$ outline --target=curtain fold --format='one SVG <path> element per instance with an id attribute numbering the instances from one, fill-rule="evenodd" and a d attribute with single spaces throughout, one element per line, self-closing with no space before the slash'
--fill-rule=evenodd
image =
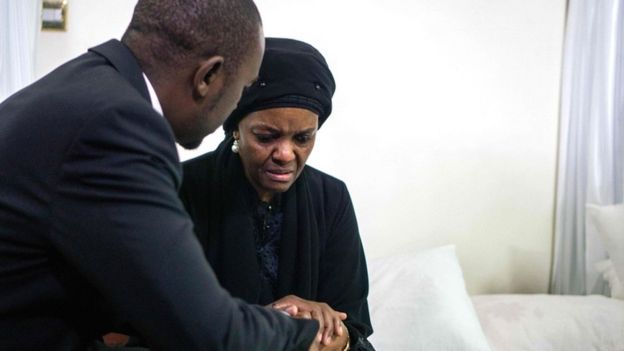
<path id="1" fill-rule="evenodd" d="M 18 90 L 31 83 L 34 79 L 36 42 L 40 26 L 41 0 L 0 0 L 0 102 Z"/>
<path id="2" fill-rule="evenodd" d="M 563 63 L 560 132 L 553 269 L 551 292 L 559 294 L 576 294 L 605 293 L 607 289 L 601 277 L 594 269 L 594 263 L 606 257 L 606 250 L 595 233 L 585 231 L 585 203 L 605 205 L 622 202 L 624 182 L 624 152 L 622 138 L 624 134 L 624 54 L 624 0 L 569 0 Z"/>

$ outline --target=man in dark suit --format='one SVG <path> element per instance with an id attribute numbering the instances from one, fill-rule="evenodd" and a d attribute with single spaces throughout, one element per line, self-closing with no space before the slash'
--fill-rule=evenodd
<path id="1" fill-rule="evenodd" d="M 260 306 L 247 305 L 230 297 L 218 284 L 192 232 L 192 225 L 177 196 L 180 174 L 175 141 L 187 147 L 197 146 L 205 135 L 214 131 L 234 108 L 244 87 L 256 79 L 264 47 L 260 16 L 252 0 L 139 0 L 132 20 L 121 42 L 112 40 L 67 63 L 0 104 L 0 350 L 79 350 L 87 348 L 89 341 L 111 329 L 110 319 L 126 321 L 154 350 L 316 350 L 317 322 L 296 320 Z"/>

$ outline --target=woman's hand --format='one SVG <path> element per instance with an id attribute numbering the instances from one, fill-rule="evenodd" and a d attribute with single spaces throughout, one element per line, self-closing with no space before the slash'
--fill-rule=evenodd
<path id="1" fill-rule="evenodd" d="M 342 337 L 347 331 L 342 322 L 347 318 L 347 314 L 333 310 L 330 306 L 325 303 L 306 300 L 293 295 L 288 295 L 272 303 L 270 307 L 286 312 L 293 318 L 314 319 L 319 322 L 319 331 L 316 339 L 326 346 L 329 345 L 334 337 Z"/>
<path id="2" fill-rule="evenodd" d="M 344 325 L 342 325 L 344 332 L 342 335 L 335 334 L 330 343 L 326 345 L 321 348 L 321 351 L 343 351 L 349 341 L 349 334 L 347 329 Z"/>
<path id="3" fill-rule="evenodd" d="M 341 337 L 335 334 L 331 341 L 328 345 L 324 345 L 319 342 L 318 338 L 315 338 L 311 346 L 310 347 L 309 351 L 342 351 L 345 349 L 346 345 L 349 341 L 348 335 L 348 331 L 345 331 Z M 342 327 L 346 330 L 346 326 Z"/>
<path id="4" fill-rule="evenodd" d="M 108 347 L 114 348 L 126 346 L 127 345 L 130 338 L 128 335 L 123 334 L 119 333 L 112 332 L 106 334 L 102 336 L 102 342 Z"/>

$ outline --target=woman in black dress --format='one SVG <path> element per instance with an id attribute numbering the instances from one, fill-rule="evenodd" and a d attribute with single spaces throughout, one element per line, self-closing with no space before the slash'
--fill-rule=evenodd
<path id="1" fill-rule="evenodd" d="M 368 286 L 367 269 L 353 206 L 347 188 L 342 181 L 306 165 L 306 161 L 314 146 L 316 132 L 331 113 L 331 101 L 335 88 L 334 79 L 323 56 L 311 45 L 291 39 L 267 38 L 265 54 L 258 80 L 244 92 L 239 105 L 224 124 L 226 138 L 215 151 L 184 163 L 184 177 L 180 195 L 195 224 L 195 231 L 220 282 L 232 295 L 248 302 L 281 308 L 295 317 L 318 319 L 321 326 L 320 335 L 326 350 L 374 350 L 366 338 L 372 333 L 367 302 Z"/>

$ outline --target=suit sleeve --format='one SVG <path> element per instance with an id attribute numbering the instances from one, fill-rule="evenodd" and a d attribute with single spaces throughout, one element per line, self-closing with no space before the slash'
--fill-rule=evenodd
<path id="1" fill-rule="evenodd" d="M 308 350 L 318 328 L 315 322 L 294 320 L 259 306 L 248 305 L 232 298 L 218 283 L 192 231 L 192 225 L 177 195 L 179 173 L 177 156 L 169 128 L 164 119 L 152 113 L 131 113 L 112 110 L 91 119 L 67 151 L 51 207 L 52 227 L 50 240 L 70 266 L 75 268 L 133 328 L 137 330 L 153 350 Z"/>
<path id="2" fill-rule="evenodd" d="M 370 351 L 374 350 L 373 346 L 368 342 L 367 338 L 372 332 L 367 300 L 368 290 L 368 276 L 365 256 L 360 237 L 353 205 L 346 187 L 341 181 L 339 191 L 326 192 L 332 195 L 330 211 L 334 218 L 329 222 L 330 232 L 322 254 L 318 300 L 326 302 L 334 309 L 349 314 L 345 322 L 350 334 L 351 349 L 355 351 Z"/>

